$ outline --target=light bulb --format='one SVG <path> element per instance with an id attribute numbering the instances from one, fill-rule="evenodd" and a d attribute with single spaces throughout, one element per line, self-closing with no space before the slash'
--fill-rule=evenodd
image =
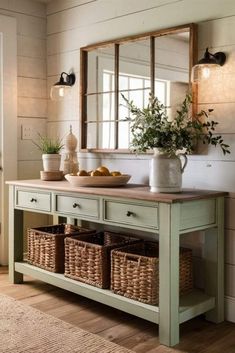
<path id="1" fill-rule="evenodd" d="M 208 79 L 210 77 L 211 71 L 209 67 L 207 66 L 206 66 L 202 68 L 202 75 L 203 79 Z"/>
<path id="2" fill-rule="evenodd" d="M 71 86 L 63 86 L 55 85 L 51 87 L 50 96 L 51 99 L 55 101 L 59 101 L 65 99 L 65 97 L 67 98 L 71 97 L 71 90 L 72 92 Z"/>
<path id="3" fill-rule="evenodd" d="M 64 97 L 64 89 L 65 88 L 61 87 L 60 86 L 58 94 L 61 98 Z"/>

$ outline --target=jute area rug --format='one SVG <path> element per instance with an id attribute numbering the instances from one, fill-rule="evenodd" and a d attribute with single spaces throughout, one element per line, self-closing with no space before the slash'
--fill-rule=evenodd
<path id="1" fill-rule="evenodd" d="M 87 332 L 46 314 L 4 295 L 0 295 L 0 353 L 133 353 L 133 352 L 108 341 L 96 335 Z"/>

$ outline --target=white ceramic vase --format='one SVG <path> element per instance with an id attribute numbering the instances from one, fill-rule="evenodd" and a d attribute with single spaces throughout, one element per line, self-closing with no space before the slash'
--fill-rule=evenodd
<path id="1" fill-rule="evenodd" d="M 187 157 L 183 154 L 172 156 L 170 156 L 164 153 L 159 152 L 157 148 L 154 148 L 154 154 L 151 160 L 150 167 L 150 178 L 149 183 L 151 192 L 166 193 L 170 193 L 181 192 L 182 188 L 182 174 L 187 164 Z M 182 166 L 180 156 L 184 157 L 184 162 Z"/>
<path id="2" fill-rule="evenodd" d="M 43 163 L 43 167 L 44 171 L 49 172 L 59 171 L 60 170 L 61 156 L 60 154 L 43 154 L 42 157 Z"/>

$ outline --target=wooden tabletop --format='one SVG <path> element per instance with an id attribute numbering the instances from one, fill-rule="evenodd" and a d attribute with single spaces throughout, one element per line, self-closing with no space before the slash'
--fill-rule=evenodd
<path id="1" fill-rule="evenodd" d="M 6 181 L 7 184 L 21 187 L 37 189 L 43 189 L 51 191 L 64 191 L 66 192 L 83 194 L 116 197 L 143 200 L 157 202 L 164 202 L 169 203 L 182 202 L 200 199 L 205 199 L 223 196 L 226 196 L 228 193 L 221 191 L 208 190 L 186 189 L 179 193 L 158 193 L 150 192 L 149 187 L 145 185 L 131 184 L 127 184 L 126 186 L 118 187 L 112 188 L 114 187 L 72 187 L 68 181 L 44 181 L 36 179 L 34 180 L 28 180 Z"/>

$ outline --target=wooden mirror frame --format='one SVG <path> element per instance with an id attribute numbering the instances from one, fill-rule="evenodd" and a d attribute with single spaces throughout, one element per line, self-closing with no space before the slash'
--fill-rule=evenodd
<path id="1" fill-rule="evenodd" d="M 189 31 L 189 86 L 192 90 L 193 100 L 193 111 L 195 111 L 197 102 L 197 95 L 196 88 L 191 86 L 190 79 L 191 71 L 197 60 L 197 25 L 193 23 L 184 25 L 131 36 L 94 44 L 83 47 L 80 50 L 80 106 L 81 128 L 81 152 L 110 153 L 131 153 L 129 149 L 118 149 L 118 137 L 117 128 L 116 126 L 115 143 L 115 149 L 101 149 L 87 148 L 87 96 L 88 74 L 88 52 L 94 50 L 104 47 L 114 45 L 114 61 L 115 69 L 114 73 L 115 79 L 114 87 L 115 105 L 115 111 L 114 113 L 115 119 L 118 123 L 119 95 L 119 45 L 122 44 L 139 40 L 150 39 L 150 70 L 151 92 L 154 93 L 155 69 L 155 38 L 167 35 L 177 34 L 182 32 Z"/>

